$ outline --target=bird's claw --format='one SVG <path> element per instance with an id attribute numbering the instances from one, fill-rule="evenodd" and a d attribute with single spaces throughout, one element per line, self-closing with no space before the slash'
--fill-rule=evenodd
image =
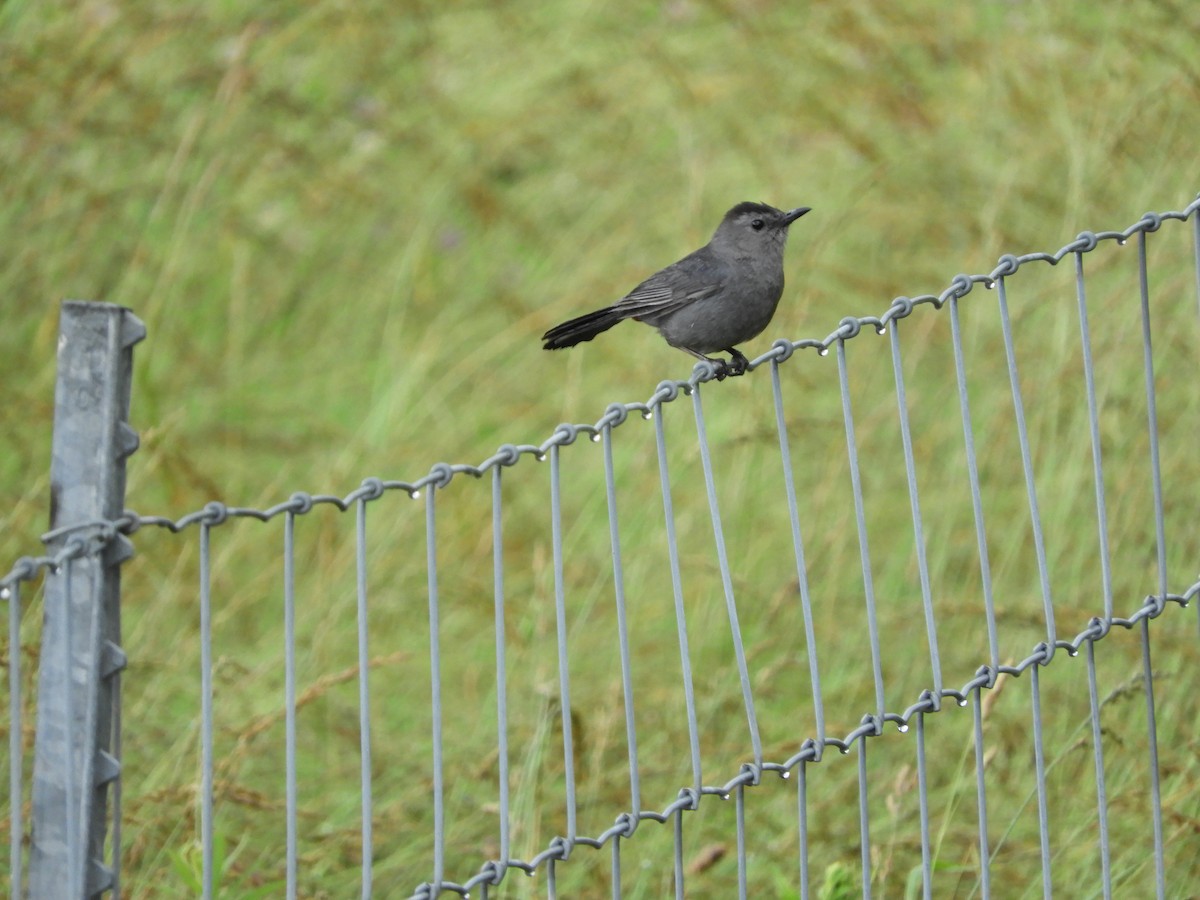
<path id="1" fill-rule="evenodd" d="M 743 375 L 748 370 L 749 360 L 736 349 L 727 350 L 731 355 L 731 360 L 726 360 L 718 358 L 700 357 L 711 366 L 713 380 L 722 381 L 727 377 L 734 377 Z"/>
<path id="2" fill-rule="evenodd" d="M 721 361 L 726 373 L 730 376 L 741 376 L 748 370 L 749 364 L 749 360 L 739 351 L 735 348 L 729 348 L 726 352 L 730 353 L 731 359 L 727 362 Z"/>

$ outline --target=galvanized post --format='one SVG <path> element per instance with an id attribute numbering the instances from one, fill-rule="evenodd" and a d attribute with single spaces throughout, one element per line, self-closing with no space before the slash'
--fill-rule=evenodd
<path id="1" fill-rule="evenodd" d="M 106 525 L 124 512 L 125 458 L 137 448 L 137 435 L 127 424 L 131 388 L 132 346 L 145 336 L 144 324 L 128 310 L 111 304 L 69 301 L 61 309 L 51 471 L 50 531 L 44 538 L 49 556 L 57 555 L 72 541 L 85 540 L 102 550 L 80 554 L 46 575 L 38 689 L 29 892 L 30 898 L 88 898 L 115 887 L 115 867 L 104 863 L 108 789 L 120 776 L 120 762 L 113 756 L 114 704 L 119 702 L 119 673 L 126 663 L 120 644 L 120 564 L 132 554 L 132 544 Z"/>

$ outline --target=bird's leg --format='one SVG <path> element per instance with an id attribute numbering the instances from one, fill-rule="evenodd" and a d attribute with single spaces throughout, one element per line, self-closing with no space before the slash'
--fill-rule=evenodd
<path id="1" fill-rule="evenodd" d="M 732 376 L 739 376 L 743 374 L 747 371 L 749 365 L 749 361 L 738 349 L 730 347 L 723 352 L 728 352 L 732 357 L 728 364 L 729 374 Z"/>

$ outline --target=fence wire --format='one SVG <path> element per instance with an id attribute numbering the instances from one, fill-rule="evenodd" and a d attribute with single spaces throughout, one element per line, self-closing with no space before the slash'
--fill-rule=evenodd
<path id="1" fill-rule="evenodd" d="M 1003 832 L 992 809 L 1007 798 L 988 785 L 992 754 L 1007 752 L 1021 768 L 1026 758 L 1017 748 L 990 739 L 983 725 L 1008 679 L 1027 673 L 1036 842 L 1017 851 L 1026 870 L 1037 869 L 1044 896 L 1051 896 L 1058 851 L 1052 826 L 1078 839 L 1081 827 L 1070 821 L 1055 821 L 1048 782 L 1062 755 L 1048 753 L 1048 741 L 1064 739 L 1060 728 L 1048 735 L 1048 712 L 1061 698 L 1047 699 L 1063 650 L 1069 658 L 1082 654 L 1087 682 L 1087 714 L 1081 739 L 1090 758 L 1072 777 L 1093 780 L 1098 892 L 1110 898 L 1116 888 L 1153 883 L 1157 897 L 1168 895 L 1167 836 L 1165 833 L 1156 690 L 1163 684 L 1163 670 L 1152 664 L 1150 623 L 1200 594 L 1200 555 L 1195 554 L 1200 479 L 1196 466 L 1180 470 L 1198 477 L 1165 487 L 1146 240 L 1169 221 L 1191 222 L 1195 292 L 1200 303 L 1200 200 L 1181 211 L 1149 214 L 1123 231 L 1085 232 L 1053 254 L 1004 255 L 991 273 L 956 276 L 942 293 L 896 298 L 881 316 L 847 317 L 824 339 L 778 340 L 749 369 L 766 369 L 783 495 L 751 498 L 729 493 L 728 483 L 748 474 L 731 460 L 725 436 L 718 440 L 709 418 L 718 412 L 726 434 L 732 382 L 705 398 L 706 386 L 717 374 L 700 362 L 688 381 L 663 381 L 645 403 L 613 403 L 595 424 L 561 424 L 540 444 L 505 444 L 478 465 L 439 463 L 415 481 L 369 478 L 347 496 L 295 493 L 286 501 L 264 509 L 213 503 L 179 518 L 128 512 L 116 521 L 81 523 L 56 556 L 21 559 L 0 582 L 0 597 L 8 602 L 10 884 L 14 895 L 21 893 L 28 835 L 22 800 L 27 789 L 27 760 L 23 757 L 22 603 L 46 571 L 98 554 L 119 535 L 156 528 L 173 534 L 194 534 L 199 629 L 198 824 L 200 891 L 205 898 L 219 895 L 223 877 L 217 817 L 228 802 L 231 776 L 221 766 L 213 637 L 231 591 L 255 590 L 252 585 L 223 583 L 213 534 L 239 519 L 282 520 L 284 890 L 288 897 L 306 895 L 304 861 L 312 850 L 314 831 L 299 797 L 315 777 L 311 767 L 302 772 L 300 713 L 308 701 L 299 669 L 314 647 L 297 643 L 297 625 L 309 612 L 300 598 L 304 552 L 298 548 L 297 521 L 321 507 L 352 513 L 360 894 L 425 898 L 448 894 L 502 895 L 516 873 L 542 875 L 540 890 L 553 898 L 583 849 L 608 847 L 607 888 L 615 897 L 630 889 L 634 896 L 648 895 L 637 866 L 627 863 L 647 820 L 670 825 L 668 850 L 651 851 L 651 858 L 668 870 L 674 896 L 684 897 L 690 888 L 711 895 L 705 884 L 715 863 L 689 841 L 689 816 L 701 817 L 714 798 L 733 801 L 734 863 L 738 896 L 765 895 L 750 871 L 765 859 L 792 857 L 792 862 L 769 864 L 772 875 L 801 896 L 842 896 L 828 893 L 847 860 L 813 859 L 814 841 L 826 846 L 829 810 L 839 808 L 813 794 L 836 765 L 819 766 L 827 748 L 858 755 L 851 774 L 856 833 L 837 832 L 859 865 L 851 874 L 864 896 L 889 882 L 883 860 L 890 851 L 878 798 L 915 794 L 919 808 L 911 844 L 919 845 L 919 861 L 906 882 L 931 897 L 937 884 L 959 882 L 962 872 L 943 873 L 930 784 L 943 769 L 965 766 L 948 739 L 931 743 L 929 716 L 948 708 L 969 707 L 976 845 L 968 855 L 970 894 L 1005 895 L 1009 870 L 997 882 L 996 867 L 1010 845 L 1011 820 Z M 1055 265 L 1070 256 L 1073 271 L 1087 431 L 1081 464 L 1090 469 L 1100 591 L 1077 585 L 1065 590 L 1054 576 L 1047 534 L 1079 540 L 1085 524 L 1046 513 L 1062 502 L 1062 489 L 1037 478 L 1054 418 L 1036 428 L 1026 419 L 1030 387 L 1042 388 L 1052 365 L 1040 358 L 1021 357 L 1008 298 L 1019 271 L 1039 262 Z M 891 607 L 901 601 L 880 591 L 880 574 L 902 553 L 895 533 L 881 533 L 871 516 L 882 468 L 893 463 L 859 433 L 868 418 L 857 405 L 888 392 L 877 384 L 855 389 L 852 379 L 868 357 L 851 359 L 855 338 L 886 334 L 903 475 L 886 476 L 892 490 L 903 481 L 925 659 L 902 664 L 929 673 L 925 687 L 909 695 L 908 706 L 888 706 L 884 665 L 898 644 Z M 1137 254 L 1137 331 L 1141 349 L 1147 455 L 1143 462 L 1122 456 L 1117 482 L 1101 451 L 1113 436 L 1104 431 L 1108 399 L 1097 385 L 1084 258 L 1108 242 L 1135 244 Z M 755 509 L 783 505 L 784 521 L 769 521 L 784 534 L 794 575 L 788 594 L 799 606 L 799 626 L 787 663 L 806 671 L 811 733 L 792 723 L 785 741 L 764 739 L 764 703 L 777 710 L 771 678 L 764 676 L 757 643 L 766 640 L 759 619 L 746 626 L 746 596 L 766 603 L 736 558 L 753 540 L 735 530 L 759 518 L 730 517 L 729 506 L 749 502 Z M 838 506 L 836 526 L 821 522 L 821 545 L 851 548 L 857 597 L 824 597 L 814 587 L 806 491 L 795 477 L 815 457 L 804 416 L 808 396 L 821 389 L 789 377 L 789 362 L 800 350 L 836 355 L 837 398 L 849 498 Z M 970 499 L 966 532 L 948 535 L 942 526 L 930 529 L 938 501 L 923 503 L 919 487 L 931 464 L 912 416 L 926 382 L 913 393 L 906 355 L 921 358 L 930 350 L 918 319 L 903 342 L 901 325 L 922 305 L 942 310 L 947 317 L 954 378 L 952 405 L 936 412 L 960 420 L 964 482 L 953 490 Z M 387 632 L 372 624 L 397 592 L 381 586 L 370 539 L 379 519 L 367 514 L 386 494 L 404 494 L 422 504 L 421 539 L 401 548 L 406 556 L 423 545 L 427 677 L 411 673 L 382 682 L 373 673 Z M 463 496 L 446 490 L 463 475 L 490 480 L 485 523 L 492 572 L 488 641 L 492 657 L 474 659 L 474 678 L 486 670 L 494 693 L 492 709 L 464 709 L 478 701 L 444 652 L 463 640 L 461 570 L 481 560 L 457 553 L 457 536 L 438 526 L 444 508 Z M 1114 871 L 1105 736 L 1134 740 L 1119 721 L 1101 719 L 1104 706 L 1121 692 L 1139 691 L 1144 699 L 1152 875 L 1125 867 Z M 571 677 L 584 655 L 599 651 L 581 622 L 595 605 L 595 585 L 611 587 L 617 663 L 609 674 L 620 712 L 624 807 L 597 797 L 588 780 L 598 762 L 587 758 L 596 739 L 580 704 L 595 702 L 594 684 L 584 701 Z M 665 569 L 670 601 L 658 611 L 671 616 L 683 712 L 681 724 L 666 718 L 647 731 L 636 719 L 658 701 L 641 699 L 645 685 L 634 675 L 649 666 L 638 638 L 644 588 L 637 583 L 649 565 Z M 987 656 L 960 688 L 946 681 L 945 623 L 956 606 L 931 573 L 930 550 L 950 539 L 972 550 L 974 559 L 960 570 L 979 582 Z M 558 757 L 553 796 L 529 797 L 530 723 L 514 719 L 515 699 L 524 710 L 532 698 L 512 688 L 529 656 L 519 648 L 524 641 L 553 644 L 554 683 L 539 688 L 558 721 L 542 727 L 541 747 L 553 746 Z M 1116 505 L 1125 505 L 1126 481 L 1150 473 L 1152 591 L 1139 601 L 1115 587 L 1113 539 L 1124 545 L 1138 538 L 1114 524 L 1112 484 L 1118 483 Z M 511 633 L 516 607 L 533 591 L 505 538 L 515 516 L 547 519 L 553 628 L 548 634 Z M 605 522 L 607 573 L 584 567 L 581 575 L 571 553 L 583 540 L 567 509 L 578 511 L 582 501 L 568 494 L 587 466 L 567 450 L 582 436 L 600 444 L 603 489 L 593 498 Z M 1002 393 L 1015 430 L 1024 508 L 993 510 L 986 468 L 1002 424 L 993 413 L 981 425 L 974 401 Z M 1190 441 L 1193 456 L 1200 427 L 1200 380 L 1194 362 L 1200 327 L 1181 337 L 1171 334 L 1172 441 Z M 1014 625 L 1010 605 L 998 599 L 996 563 L 1011 535 L 1027 520 L 1036 610 Z M 766 774 L 792 780 L 795 785 L 789 851 L 748 825 Z M 472 715 L 493 730 L 485 765 L 495 783 L 495 799 L 462 800 L 468 782 L 455 744 L 463 740 L 462 723 Z M 1137 632 L 1140 670 L 1106 696 L 1099 690 L 1097 643 L 1108 642 L 1115 629 Z M 377 737 L 380 704 L 428 707 L 417 717 L 429 731 L 412 742 L 429 754 L 428 764 L 412 759 L 406 747 Z M 427 807 L 409 810 L 400 822 L 376 783 L 388 767 L 402 766 L 427 790 Z M 847 694 L 842 683 L 832 684 L 819 658 L 855 658 L 870 712 L 828 705 L 826 693 Z M 964 300 L 980 285 L 994 294 L 999 331 L 972 332 L 963 324 Z M 527 804 L 553 808 L 563 829 L 523 859 L 514 848 L 530 846 Z M 971 362 L 981 340 L 1003 344 L 1003 370 L 985 384 L 970 386 Z M 911 753 L 916 772 L 904 776 L 914 782 L 907 791 L 880 782 L 875 754 Z M 822 603 L 861 606 L 865 628 L 837 634 L 822 633 Z M 517 510 L 509 483 L 531 460 L 545 463 L 547 508 L 526 501 L 530 482 L 519 482 Z M 1200 631 L 1185 641 L 1172 640 L 1171 673 L 1192 676 L 1188 694 L 1195 708 L 1195 661 Z M 689 585 L 698 564 L 715 572 L 713 596 L 724 619 L 719 631 Z M 621 456 L 619 441 L 639 417 L 653 421 L 653 447 Z M 1086 603 L 1087 625 L 1073 637 L 1061 636 L 1056 591 L 1070 593 L 1072 618 Z M 1024 635 L 1031 621 L 1037 638 L 1020 661 L 1005 660 L 1000 639 L 1005 628 Z M 495 822 L 494 838 L 465 849 L 456 829 L 463 817 Z M 707 761 L 715 727 L 740 748 L 737 766 Z M 695 436 L 686 437 L 666 428 L 677 401 L 690 400 Z M 420 843 L 423 874 L 389 865 L 397 846 Z M 640 538 L 642 521 L 660 504 L 664 553 Z M 732 653 L 732 665 L 713 671 L 712 654 L 697 655 L 697 633 Z M 715 721 L 704 688 L 715 680 L 735 685 Z M 640 496 L 641 482 L 627 483 L 633 469 L 657 469 L 657 499 Z M 114 798 L 110 833 L 114 869 L 121 865 L 120 794 Z M 1200 872 L 1194 848 L 1171 857 L 1181 870 L 1175 886 Z M 1194 800 L 1171 799 L 1172 815 L 1186 822 L 1200 820 Z M 704 510 L 711 549 L 700 548 L 691 510 Z M 654 793 L 644 783 L 650 770 L 665 769 L 675 795 L 663 805 L 662 772 L 654 772 Z M 1185 299 L 1181 293 L 1154 306 L 1157 315 L 1169 304 L 1173 324 Z M 890 721 L 908 738 L 872 744 Z M 605 814 L 614 824 L 589 834 L 583 820 Z M 594 882 L 560 888 L 575 897 L 599 892 Z M 402 610 L 406 631 L 414 631 L 418 615 L 410 604 Z M 1169 506 L 1173 522 L 1190 523 L 1190 534 L 1168 533 Z M 149 723 L 127 719 L 126 741 Z M 1168 569 L 1169 560 L 1184 558 L 1189 575 Z M 678 745 L 675 755 L 663 754 L 663 744 Z M 427 700 L 414 695 L 423 679 Z"/>

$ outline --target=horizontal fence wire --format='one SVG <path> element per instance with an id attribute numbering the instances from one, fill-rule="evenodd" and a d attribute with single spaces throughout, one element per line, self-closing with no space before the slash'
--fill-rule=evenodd
<path id="1" fill-rule="evenodd" d="M 702 387 L 718 375 L 713 365 L 701 361 L 688 381 L 663 381 L 645 403 L 612 403 L 595 424 L 561 424 L 541 444 L 506 444 L 477 465 L 439 463 L 413 482 L 370 478 L 345 497 L 300 492 L 265 509 L 213 503 L 178 518 L 127 512 L 117 520 L 72 525 L 64 548 L 53 557 L 23 558 L 0 580 L 0 598 L 9 603 L 10 882 L 19 893 L 23 870 L 25 763 L 22 753 L 20 642 L 22 587 L 76 558 L 99 555 L 118 536 L 154 527 L 173 534 L 197 529 L 200 672 L 200 838 L 204 897 L 218 895 L 214 797 L 220 786 L 220 760 L 214 746 L 213 531 L 237 519 L 284 520 L 282 555 L 285 683 L 284 874 L 286 897 L 300 896 L 302 871 L 297 728 L 297 520 L 324 505 L 354 514 L 355 609 L 362 897 L 380 890 L 375 869 L 382 836 L 372 778 L 382 747 L 372 743 L 371 647 L 368 508 L 391 492 L 424 501 L 431 763 L 428 880 L 404 890 L 416 898 L 496 889 L 512 871 L 543 872 L 550 897 L 577 847 L 610 848 L 609 876 L 614 897 L 627 877 L 626 849 L 645 820 L 671 824 L 670 870 L 675 897 L 685 896 L 685 812 L 699 813 L 705 796 L 733 800 L 736 827 L 736 891 L 751 895 L 747 792 L 769 772 L 795 780 L 795 883 L 801 897 L 813 896 L 811 795 L 826 747 L 857 754 L 859 880 L 864 896 L 871 896 L 879 840 L 870 802 L 879 791 L 867 755 L 868 738 L 883 736 L 886 722 L 913 733 L 921 890 L 932 897 L 936 849 L 929 806 L 929 714 L 940 712 L 946 699 L 971 710 L 979 895 L 991 895 L 993 866 L 1002 844 L 989 820 L 987 710 L 1005 680 L 1028 672 L 1040 877 L 1045 897 L 1052 894 L 1052 858 L 1042 687 L 1039 672 L 1063 651 L 1086 661 L 1091 761 L 1097 791 L 1098 857 L 1103 896 L 1113 895 L 1112 853 L 1095 645 L 1119 628 L 1139 633 L 1151 785 L 1154 884 L 1157 896 L 1166 896 L 1163 812 L 1149 623 L 1172 606 L 1184 607 L 1200 593 L 1200 580 L 1170 579 L 1147 258 L 1147 237 L 1171 220 L 1192 222 L 1196 292 L 1200 295 L 1200 199 L 1180 211 L 1147 215 L 1123 231 L 1085 232 L 1053 254 L 1004 255 L 988 274 L 957 275 L 942 293 L 896 298 L 881 316 L 847 317 L 826 338 L 776 342 L 748 368 L 768 368 L 796 591 L 815 732 L 795 739 L 796 751 L 774 762 L 764 742 L 738 596 L 744 588 L 733 570 L 719 484 L 720 471 L 702 406 Z M 1100 566 L 1100 609 L 1072 639 L 1059 635 L 1035 453 L 1027 419 L 1021 366 L 1009 308 L 1009 284 L 1022 268 L 1041 261 L 1053 265 L 1070 256 L 1075 278 Z M 438 497 L 460 476 L 489 477 L 495 702 L 498 843 L 494 859 L 480 863 L 449 856 L 447 817 L 446 684 L 442 657 L 446 612 L 438 577 L 448 564 L 439 550 Z M 871 711 L 843 735 L 829 734 L 818 653 L 844 653 L 818 636 L 781 370 L 797 350 L 835 354 L 854 534 L 867 634 L 861 669 L 874 697 Z M 554 657 L 565 829 L 528 860 L 514 857 L 508 620 L 506 474 L 529 458 L 548 463 Z M 945 683 L 918 468 L 902 352 L 901 323 L 922 305 L 948 310 L 958 409 L 943 412 L 960 419 L 974 544 L 984 606 L 988 658 L 960 688 Z M 615 678 L 623 711 L 629 804 L 608 828 L 591 836 L 581 833 L 578 724 L 573 717 L 568 556 L 573 541 L 564 518 L 563 495 L 572 477 L 562 452 L 582 435 L 602 445 L 604 493 L 619 666 Z M 1083 259 L 1108 240 L 1123 246 L 1132 239 L 1138 251 L 1138 294 L 1153 513 L 1154 591 L 1138 603 L 1114 594 L 1098 391 L 1090 335 Z M 684 705 L 681 739 L 690 772 L 679 779 L 677 799 L 661 808 L 644 808 L 631 622 L 625 522 L 644 512 L 620 505 L 620 469 L 614 462 L 615 437 L 633 414 L 652 420 L 665 529 L 667 566 Z M 930 680 L 905 708 L 887 708 L 876 577 L 881 553 L 870 540 L 866 479 L 872 466 L 857 435 L 849 344 L 868 330 L 887 335 Z M 1002 661 L 979 450 L 989 439 L 973 417 L 960 303 L 978 284 L 996 292 L 1008 395 L 1014 417 L 1044 635 L 1020 661 Z M 732 651 L 739 692 L 736 718 L 745 761 L 734 771 L 704 775 L 702 734 L 670 461 L 676 440 L 698 454 L 725 619 L 722 636 Z M 663 411 L 681 398 L 690 398 L 696 436 L 668 438 Z"/>

